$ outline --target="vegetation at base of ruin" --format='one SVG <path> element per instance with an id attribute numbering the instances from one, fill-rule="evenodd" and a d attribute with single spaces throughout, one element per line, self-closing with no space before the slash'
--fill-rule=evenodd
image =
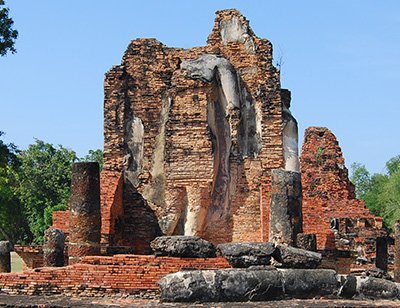
<path id="1" fill-rule="evenodd" d="M 383 217 L 384 219 L 385 226 L 392 230 L 394 226 L 394 222 L 400 218 L 400 154 L 390 159 L 386 164 L 386 172 L 382 173 L 378 173 L 371 175 L 364 165 L 357 163 L 353 163 L 351 166 L 351 180 L 355 185 L 357 198 L 364 200 L 367 207 L 376 215 Z"/>
<path id="2" fill-rule="evenodd" d="M 9 9 L 3 6 L 5 5 L 4 0 L 0 0 L 0 56 L 5 56 L 8 52 L 15 53 L 16 51 L 14 45 L 16 40 L 18 36 L 18 31 L 13 28 L 14 21 L 9 17 Z"/>
<path id="3" fill-rule="evenodd" d="M 72 164 L 78 161 L 97 161 L 102 164 L 103 151 L 99 150 L 90 150 L 88 155 L 79 159 L 74 151 L 60 146 L 54 146 L 38 139 L 25 150 L 21 151 L 13 144 L 5 144 L 0 138 L 0 240 L 6 239 L 15 244 L 42 243 L 44 231 L 52 224 L 52 211 L 67 209 L 70 187 Z M 0 137 L 4 134 L 0 131 Z"/>

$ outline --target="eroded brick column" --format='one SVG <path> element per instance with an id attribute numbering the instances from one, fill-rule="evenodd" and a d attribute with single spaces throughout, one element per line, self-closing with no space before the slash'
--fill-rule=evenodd
<path id="1" fill-rule="evenodd" d="M 376 240 L 376 262 L 375 260 L 376 267 L 381 269 L 387 272 L 388 268 L 388 244 L 387 237 L 377 237 Z"/>
<path id="2" fill-rule="evenodd" d="M 280 169 L 274 169 L 272 172 L 271 199 L 270 212 L 270 224 L 269 239 L 274 243 L 285 244 L 295 246 L 297 234 L 302 232 L 302 210 L 301 203 L 302 199 L 301 178 L 300 173 L 287 171 Z"/>
<path id="3" fill-rule="evenodd" d="M 70 264 L 78 261 L 80 256 L 96 255 L 100 255 L 100 241 L 101 223 L 100 200 L 99 167 L 98 163 L 88 162 L 82 162 L 73 164 L 71 185 L 70 208 L 70 215 L 69 226 L 70 226 L 68 255 Z"/>
<path id="4" fill-rule="evenodd" d="M 395 282 L 400 282 L 400 220 L 397 220 L 395 223 L 395 243 L 394 262 L 394 278 Z"/>
<path id="5" fill-rule="evenodd" d="M 65 239 L 65 235 L 63 231 L 59 229 L 54 228 L 50 228 L 45 231 L 44 235 L 43 256 L 43 260 L 44 266 L 55 267 L 59 267 L 64 266 L 64 255 Z"/>
<path id="6" fill-rule="evenodd" d="M 11 272 L 11 253 L 12 247 L 10 242 L 8 241 L 0 241 L 0 273 L 7 273 Z"/>
<path id="7" fill-rule="evenodd" d="M 296 246 L 299 248 L 311 251 L 316 251 L 317 249 L 317 244 L 316 235 L 314 234 L 298 233 L 297 235 L 297 239 Z"/>

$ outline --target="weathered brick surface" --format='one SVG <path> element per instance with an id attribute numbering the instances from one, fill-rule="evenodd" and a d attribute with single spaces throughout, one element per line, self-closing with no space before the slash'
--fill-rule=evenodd
<path id="1" fill-rule="evenodd" d="M 123 179 L 121 171 L 112 171 L 106 170 L 101 172 L 100 176 L 101 202 L 101 241 L 102 245 L 106 245 L 117 246 L 122 244 L 122 233 L 123 223 L 122 219 L 123 215 Z"/>
<path id="2" fill-rule="evenodd" d="M 0 274 L 0 291 L 9 294 L 28 294 L 32 295 L 45 294 L 61 294 L 68 295 L 99 296 L 110 295 L 119 293 L 134 294 L 144 291 L 158 291 L 157 281 L 164 275 L 179 271 L 185 268 L 200 269 L 207 269 L 230 268 L 229 263 L 223 258 L 212 258 L 208 259 L 196 258 L 181 258 L 127 255 L 119 255 L 112 257 L 101 257 L 95 256 L 83 257 L 80 263 L 60 268 L 39 268 L 19 273 Z"/>
<path id="3" fill-rule="evenodd" d="M 58 229 L 62 230 L 65 234 L 68 234 L 69 232 L 69 217 L 70 215 L 69 210 L 65 210 L 67 211 L 54 211 L 52 214 L 52 227 Z"/>
<path id="4" fill-rule="evenodd" d="M 45 231 L 44 236 L 44 243 L 42 247 L 43 251 L 43 260 L 44 266 L 52 267 L 50 266 L 59 267 L 64 266 L 64 262 L 65 258 L 64 251 L 66 250 L 65 243 L 65 236 L 64 232 L 59 229 L 50 228 Z"/>
<path id="5" fill-rule="evenodd" d="M 100 254 L 101 215 L 100 204 L 100 191 L 99 164 L 94 162 L 80 162 L 74 164 L 72 170 L 70 205 L 69 230 L 70 232 L 69 236 L 68 253 L 70 261 L 75 262 L 82 256 L 95 255 Z"/>
<path id="6" fill-rule="evenodd" d="M 29 268 L 31 269 L 44 266 L 43 265 L 43 250 L 42 246 L 25 246 L 15 245 L 14 247 L 14 251 L 21 257 L 24 263 L 24 268 Z"/>
<path id="7" fill-rule="evenodd" d="M 296 247 L 297 235 L 302 232 L 302 211 L 301 204 L 302 198 L 301 177 L 300 173 L 296 172 L 286 171 L 282 169 L 273 169 L 272 174 L 271 199 L 270 212 L 270 234 L 269 232 L 270 241 L 276 244 L 284 244 Z"/>
<path id="8" fill-rule="evenodd" d="M 205 215 L 213 197 L 215 174 L 215 144 L 210 128 L 208 109 L 217 99 L 218 83 L 188 78 L 180 66 L 181 62 L 195 59 L 204 54 L 212 54 L 222 56 L 232 64 L 240 79 L 240 84 L 246 94 L 246 100 L 254 114 L 246 116 L 243 109 L 234 109 L 228 117 L 232 142 L 229 159 L 230 188 L 227 208 L 219 221 L 203 229 L 201 225 L 193 227 L 195 233 L 215 243 L 234 241 L 264 241 L 268 233 L 268 220 L 270 173 L 272 169 L 284 167 L 282 143 L 282 108 L 279 71 L 272 65 L 272 44 L 267 40 L 258 38 L 249 27 L 248 21 L 235 10 L 218 11 L 214 26 L 206 46 L 188 49 L 170 48 L 154 39 L 136 39 L 130 43 L 123 57 L 121 65 L 113 67 L 106 75 L 104 86 L 105 95 L 104 108 L 104 170 L 102 176 L 102 214 L 107 213 L 103 218 L 103 242 L 109 241 L 115 234 L 114 243 L 136 247 L 137 254 L 149 252 L 149 241 L 160 233 L 159 226 L 164 227 L 165 234 L 182 234 L 186 231 L 182 226 L 186 213 L 194 213 L 199 216 Z M 241 134 L 256 134 L 255 129 L 259 135 L 260 148 L 258 153 L 249 155 L 241 152 Z M 247 31 L 246 36 L 227 42 L 222 39 L 222 26 L 232 21 Z M 113 180 L 108 178 L 122 172 L 123 180 L 122 203 L 119 191 L 111 188 Z M 252 116 L 258 124 L 243 133 L 241 123 Z M 116 230 L 112 217 L 115 213 L 124 223 L 121 237 L 116 236 L 120 231 Z"/>
<path id="9" fill-rule="evenodd" d="M 387 235 L 382 226 L 382 218 L 374 216 L 365 206 L 364 202 L 356 199 L 354 185 L 349 181 L 348 173 L 341 150 L 335 136 L 326 128 L 316 127 L 311 127 L 306 130 L 300 158 L 303 190 L 303 228 L 305 233 L 313 233 L 317 235 L 317 241 L 318 249 L 338 250 L 350 250 L 358 252 L 360 256 L 366 257 L 371 261 L 375 254 L 375 241 L 376 237 Z"/>

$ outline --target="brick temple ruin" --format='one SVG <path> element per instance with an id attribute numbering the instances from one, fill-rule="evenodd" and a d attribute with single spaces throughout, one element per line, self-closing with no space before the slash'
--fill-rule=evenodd
<path id="1" fill-rule="evenodd" d="M 57 271 L 46 268 L 23 277 L 17 275 L 4 285 L 14 291 L 26 278 L 30 281 L 52 279 L 51 293 L 62 290 L 73 293 L 96 292 L 98 287 L 105 292 L 157 290 L 156 281 L 164 275 L 185 267 L 200 268 L 226 268 L 230 265 L 222 258 L 192 260 L 188 259 L 152 256 L 151 242 L 159 235 L 196 235 L 215 244 L 237 242 L 268 242 L 305 247 L 322 252 L 327 261 L 321 265 L 344 273 L 378 264 L 387 271 L 387 232 L 382 225 L 382 218 L 372 215 L 363 202 L 356 199 L 354 186 L 349 180 L 342 153 L 335 136 L 327 128 L 311 127 L 306 130 L 300 158 L 298 154 L 298 123 L 290 111 L 291 93 L 280 86 L 280 72 L 273 64 L 272 44 L 268 40 L 257 37 L 250 28 L 249 23 L 237 10 L 219 10 L 206 46 L 187 49 L 167 47 L 155 39 L 136 39 L 131 42 L 123 56 L 121 64 L 113 67 L 104 78 L 104 167 L 99 176 L 93 165 L 75 166 L 69 210 L 53 212 L 53 227 L 63 231 L 67 237 L 70 266 Z M 64 240 L 63 234 L 50 232 L 47 246 L 46 265 L 62 263 L 62 252 L 59 247 Z M 37 257 L 37 249 L 31 252 L 26 248 L 17 248 L 26 259 L 31 255 Z M 82 277 L 90 278 L 91 285 L 82 287 Z M 36 292 L 37 288 L 28 284 L 24 292 Z M 92 270 L 97 266 L 105 266 L 102 271 Z"/>
<path id="2" fill-rule="evenodd" d="M 277 169 L 300 173 L 297 121 L 290 112 L 291 92 L 280 87 L 280 71 L 273 65 L 272 45 L 268 40 L 257 37 L 249 26 L 249 22 L 236 10 L 225 10 L 218 12 L 206 46 L 187 49 L 167 47 L 155 39 L 136 39 L 131 42 L 123 56 L 121 64 L 113 67 L 106 75 L 104 85 L 104 167 L 100 175 L 101 197 L 101 243 L 104 251 L 117 251 L 116 247 L 126 247 L 130 253 L 151 254 L 149 243 L 158 235 L 197 235 L 216 244 L 227 242 L 250 242 L 269 241 L 270 235 L 271 171 Z M 316 234 L 319 250 L 362 250 L 361 255 L 374 259 L 375 243 L 374 238 L 386 235 L 381 218 L 372 215 L 362 202 L 355 198 L 354 187 L 349 180 L 341 150 L 335 137 L 328 129 L 310 127 L 306 132 L 301 156 L 303 211 L 295 217 L 299 232 Z M 68 213 L 54 212 L 54 226 L 68 233 Z M 342 239 L 351 233 L 350 239 Z"/>
<path id="3" fill-rule="evenodd" d="M 297 140 L 297 124 L 290 112 L 290 92 L 280 87 L 279 72 L 272 64 L 272 44 L 267 40 L 258 38 L 252 31 L 247 20 L 236 10 L 219 11 L 206 46 L 187 49 L 167 47 L 154 39 L 138 39 L 131 42 L 123 57 L 122 64 L 114 67 L 106 74 L 104 112 L 104 168 L 101 174 L 102 244 L 112 246 L 132 246 L 135 253 L 150 253 L 149 242 L 159 234 L 198 235 L 214 243 L 248 241 L 264 241 L 268 239 L 268 217 L 270 198 L 271 170 L 281 168 L 292 171 L 299 171 Z M 55 225 L 64 229 L 59 221 L 57 212 L 54 217 Z M 62 224 L 68 219 L 61 218 Z"/>

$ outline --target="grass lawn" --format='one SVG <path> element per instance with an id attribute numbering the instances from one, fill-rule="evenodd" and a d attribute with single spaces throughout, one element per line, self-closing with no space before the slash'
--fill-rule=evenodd
<path id="1" fill-rule="evenodd" d="M 15 252 L 11 252 L 11 272 L 22 272 L 23 270 L 23 262 L 21 258 Z"/>

